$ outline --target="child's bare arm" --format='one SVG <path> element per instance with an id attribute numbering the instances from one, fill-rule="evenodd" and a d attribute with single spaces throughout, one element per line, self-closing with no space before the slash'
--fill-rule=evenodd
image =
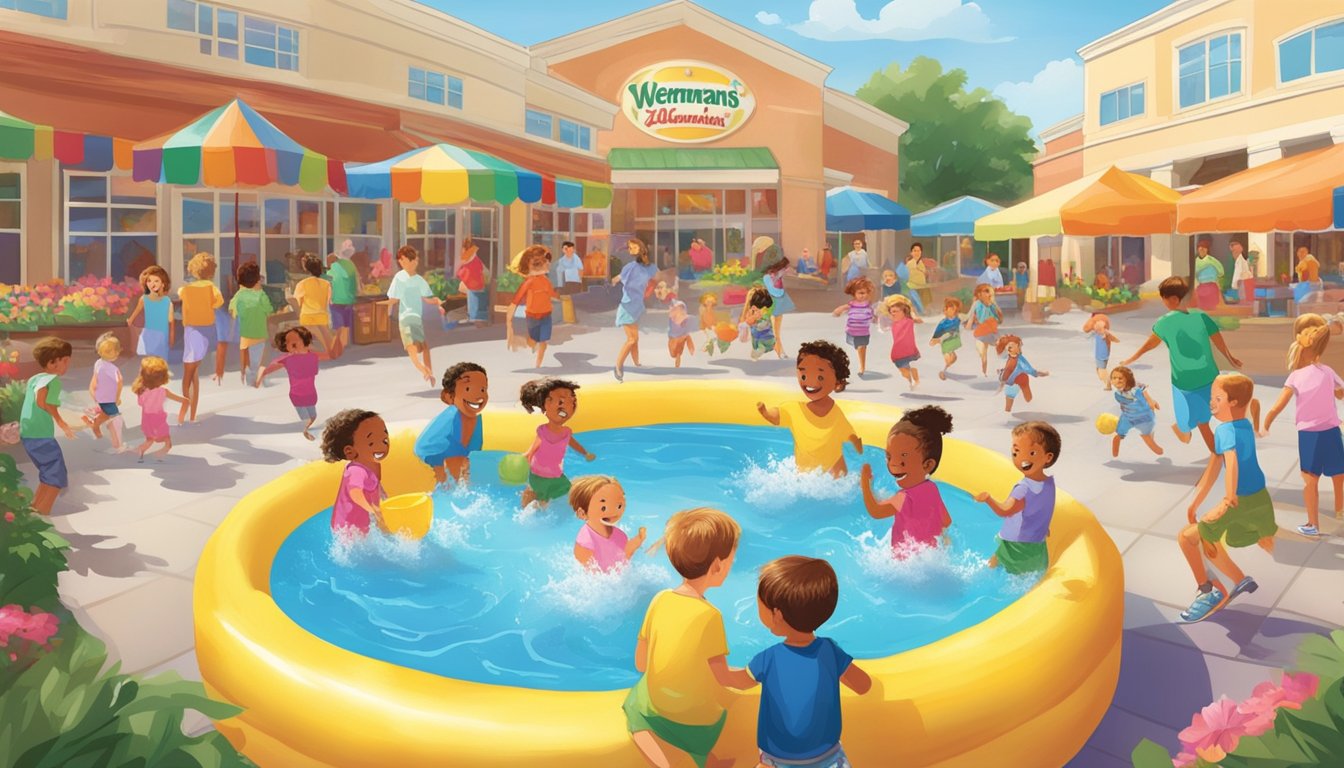
<path id="1" fill-rule="evenodd" d="M 169 399 L 182 404 L 187 404 L 190 402 L 184 397 L 180 396 L 165 388 L 165 396 Z"/>
<path id="2" fill-rule="evenodd" d="M 534 441 L 530 448 L 526 451 L 524 455 L 530 462 L 534 455 L 541 445 L 541 441 L 539 437 L 534 439 Z"/>
<path id="3" fill-rule="evenodd" d="M 1231 507 L 1237 506 L 1237 488 L 1239 469 L 1238 459 L 1235 451 L 1228 451 L 1224 456 L 1225 467 L 1224 478 L 1224 502 Z"/>
<path id="4" fill-rule="evenodd" d="M 47 402 L 47 394 L 48 388 L 44 385 L 34 393 L 35 401 L 39 408 L 49 414 L 56 426 L 60 428 L 67 438 L 74 438 L 74 431 L 69 427 L 60 414 L 58 407 Z"/>
<path id="5" fill-rule="evenodd" d="M 757 409 L 761 416 L 768 422 L 778 427 L 780 423 L 780 413 L 778 408 L 767 407 L 762 402 L 757 402 Z"/>
<path id="6" fill-rule="evenodd" d="M 855 434 L 850 434 L 849 441 L 858 453 L 862 454 L 864 449 L 862 440 Z"/>
<path id="7" fill-rule="evenodd" d="M 872 680 L 870 676 L 856 664 L 851 663 L 840 678 L 840 682 L 852 690 L 857 694 L 862 695 L 867 693 L 872 688 Z"/>
<path id="8" fill-rule="evenodd" d="M 637 535 L 633 538 L 628 540 L 625 549 L 625 555 L 627 560 L 631 558 L 645 542 L 647 535 L 647 531 L 645 527 L 639 527 Z"/>
<path id="9" fill-rule="evenodd" d="M 1242 367 L 1242 362 L 1231 353 L 1221 333 L 1215 333 L 1210 337 L 1210 341 L 1216 349 L 1223 354 L 1233 367 L 1238 369 Z"/>
<path id="10" fill-rule="evenodd" d="M 366 497 L 362 488 L 353 487 L 348 489 L 348 493 L 351 500 L 354 504 L 372 515 L 377 516 L 379 512 L 378 508 Z"/>
<path id="11" fill-rule="evenodd" d="M 1010 497 L 1001 503 L 996 500 L 987 492 L 981 492 L 975 496 L 976 501 L 984 503 L 988 506 L 998 515 L 1002 517 L 1008 517 L 1021 511 L 1025 505 L 1025 500 Z"/>
<path id="12" fill-rule="evenodd" d="M 848 308 L 848 304 L 845 304 L 838 307 L 832 312 L 833 316 L 837 317 L 842 315 Z"/>
<path id="13" fill-rule="evenodd" d="M 571 436 L 569 444 L 572 449 L 590 461 L 594 459 L 595 455 L 590 453 L 581 445 L 577 439 Z"/>
<path id="14" fill-rule="evenodd" d="M 1268 412 L 1265 419 L 1262 430 L 1258 430 L 1258 434 L 1262 437 L 1266 436 L 1269 432 L 1273 423 L 1279 415 L 1286 407 L 1294 394 L 1294 390 L 1290 387 L 1284 387 L 1275 403 Z"/>
<path id="15" fill-rule="evenodd" d="M 707 661 L 716 680 L 721 686 L 738 689 L 750 689 L 758 684 L 746 668 L 732 668 L 727 665 L 726 656 L 716 656 Z"/>
<path id="16" fill-rule="evenodd" d="M 1143 392 L 1144 397 L 1146 401 L 1153 410 L 1160 410 L 1159 404 L 1154 400 L 1146 388 Z"/>
<path id="17" fill-rule="evenodd" d="M 1223 465 L 1224 458 L 1219 453 L 1211 456 L 1204 472 L 1197 484 L 1195 496 L 1188 508 L 1187 518 L 1190 523 L 1195 523 L 1198 508 L 1207 497 Z"/>
<path id="18" fill-rule="evenodd" d="M 860 481 L 862 494 L 865 507 L 872 518 L 881 519 L 894 516 L 895 512 L 903 501 L 903 492 L 897 494 L 892 500 L 893 504 L 884 503 L 876 498 L 872 488 L 872 477 L 873 471 L 871 465 L 865 464 L 860 470 Z"/>
<path id="19" fill-rule="evenodd" d="M 88 390 L 90 397 L 96 401 L 96 392 L 97 376 L 95 375 L 91 377 Z"/>
<path id="20" fill-rule="evenodd" d="M 592 560 L 594 556 L 594 552 L 575 543 L 573 553 L 577 561 L 582 565 L 587 566 Z M 637 670 L 638 668 L 638 656 L 637 658 Z"/>
<path id="21" fill-rule="evenodd" d="M 1158 347 L 1161 343 L 1160 338 L 1155 334 L 1151 334 L 1145 342 L 1134 354 L 1119 364 L 1126 366 L 1130 365 L 1147 353 Z"/>

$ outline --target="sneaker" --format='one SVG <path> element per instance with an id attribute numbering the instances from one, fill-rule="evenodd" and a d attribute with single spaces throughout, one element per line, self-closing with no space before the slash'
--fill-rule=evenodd
<path id="1" fill-rule="evenodd" d="M 620 369 L 613 369 L 613 374 L 617 381 L 623 383 L 623 371 Z"/>
<path id="2" fill-rule="evenodd" d="M 1318 537 L 1320 534 L 1318 527 L 1310 525 L 1297 525 L 1297 531 L 1304 536 L 1313 537 Z"/>
<path id="3" fill-rule="evenodd" d="M 1227 599 L 1218 585 L 1214 585 L 1210 591 L 1206 593 L 1202 592 L 1198 594 L 1188 609 L 1180 614 L 1182 620 L 1187 623 L 1196 623 L 1205 619 L 1226 603 Z"/>
<path id="4" fill-rule="evenodd" d="M 1236 597 L 1242 594 L 1247 594 L 1255 592 L 1258 588 L 1257 582 L 1251 576 L 1246 576 L 1235 586 L 1228 596 L 1229 602 Z"/>

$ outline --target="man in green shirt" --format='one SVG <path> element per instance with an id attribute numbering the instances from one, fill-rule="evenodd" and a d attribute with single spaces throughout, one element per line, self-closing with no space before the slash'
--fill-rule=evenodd
<path id="1" fill-rule="evenodd" d="M 1153 332 L 1139 350 L 1120 365 L 1128 367 L 1146 353 L 1165 343 L 1169 352 L 1173 389 L 1174 433 L 1183 442 L 1188 443 L 1197 427 L 1210 451 L 1214 452 L 1214 439 L 1209 423 L 1211 416 L 1210 404 L 1212 383 L 1220 373 L 1213 355 L 1213 346 L 1217 348 L 1235 368 L 1241 368 L 1241 361 L 1232 355 L 1215 322 L 1203 311 L 1179 309 L 1189 290 L 1189 285 L 1184 278 L 1174 276 L 1166 279 L 1159 285 L 1159 294 L 1168 311 L 1153 325 Z"/>
<path id="2" fill-rule="evenodd" d="M 229 312 L 239 323 L 239 341 L 242 382 L 246 384 L 251 361 L 251 347 L 258 347 L 258 372 L 256 386 L 260 386 L 261 372 L 264 368 L 264 359 L 269 340 L 268 320 L 274 309 L 270 299 L 260 285 L 261 271 L 256 261 L 248 261 L 239 266 L 236 275 L 240 289 L 230 301 Z"/>
<path id="3" fill-rule="evenodd" d="M 62 450 L 55 438 L 55 430 L 58 425 L 67 438 L 74 438 L 74 432 L 62 418 L 58 410 L 61 392 L 60 376 L 68 371 L 73 347 L 67 342 L 54 337 L 46 337 L 35 344 L 31 353 L 43 371 L 29 378 L 19 421 L 22 446 L 38 470 L 39 484 L 35 493 L 32 506 L 40 514 L 49 515 L 59 492 L 68 485 L 68 474 Z"/>
<path id="4" fill-rule="evenodd" d="M 325 277 L 331 283 L 332 291 L 330 306 L 331 326 L 338 338 L 340 348 L 348 346 L 354 319 L 354 306 L 358 292 L 359 279 L 357 269 L 351 258 L 355 251 L 351 240 L 344 240 L 339 254 L 333 253 L 328 256 L 328 270 Z"/>

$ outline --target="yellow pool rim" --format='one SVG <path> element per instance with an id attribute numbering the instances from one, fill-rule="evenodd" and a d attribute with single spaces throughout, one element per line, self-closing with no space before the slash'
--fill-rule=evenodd
<path id="1" fill-rule="evenodd" d="M 359 655 L 321 640 L 288 619 L 269 595 L 270 566 L 281 544 L 301 523 L 332 503 L 342 467 L 318 462 L 293 471 L 246 496 L 213 533 L 198 563 L 194 591 L 195 652 L 207 691 L 246 710 L 216 726 L 239 749 L 263 767 L 524 766 L 640 768 L 644 763 L 630 742 L 620 706 L 626 691 L 576 692 L 530 690 L 451 679 Z M 844 745 L 854 763 L 863 766 L 1060 766 L 1073 757 L 1100 721 L 1110 702 L 1119 676 L 1123 605 L 1123 572 L 1118 550 L 1092 513 L 1061 490 L 1049 540 L 1051 566 L 1037 587 L 983 622 L 934 643 L 885 658 L 862 661 L 877 683 L 865 697 L 843 691 Z M 797 390 L 765 387 L 755 382 L 684 382 L 583 387 L 575 431 L 682 422 L 762 425 L 754 405 L 799 399 Z M 985 490 L 1002 499 L 1020 476 L 1000 451 L 948 439 L 937 479 L 971 491 Z M 756 691 L 730 696 L 728 722 L 717 751 L 747 766 L 755 763 Z M 412 455 L 413 434 L 397 434 L 385 467 L 384 484 L 390 494 L 427 490 L 433 477 Z M 484 437 L 486 450 L 525 451 L 538 420 L 516 409 L 486 410 Z M 842 400 L 840 404 L 865 444 L 881 447 L 900 410 L 891 406 Z"/>

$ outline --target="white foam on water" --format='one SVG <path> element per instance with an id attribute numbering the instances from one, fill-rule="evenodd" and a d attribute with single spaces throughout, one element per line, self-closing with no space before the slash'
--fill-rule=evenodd
<path id="1" fill-rule="evenodd" d="M 486 493 L 461 486 L 455 486 L 449 490 L 439 490 L 434 495 L 436 519 L 450 515 L 470 524 L 480 523 L 499 517 L 502 507 L 501 502 Z"/>
<path id="2" fill-rule="evenodd" d="M 334 532 L 327 552 L 335 564 L 348 568 L 370 563 L 389 563 L 411 565 L 418 563 L 423 553 L 423 542 L 400 534 L 390 535 L 382 532 L 374 526 L 366 536 L 344 529 Z"/>
<path id="3" fill-rule="evenodd" d="M 550 607 L 564 615 L 592 621 L 623 615 L 632 611 L 642 611 L 650 596 L 660 589 L 674 585 L 676 581 L 672 573 L 640 552 L 629 562 L 610 571 L 601 571 L 584 567 L 572 556 L 553 556 L 546 563 L 548 570 L 547 583 L 541 587 L 540 594 Z"/>
<path id="4" fill-rule="evenodd" d="M 799 471 L 792 457 L 777 458 L 771 455 L 763 465 L 751 460 L 744 469 L 733 473 L 732 478 L 741 489 L 744 500 L 751 504 L 771 508 L 790 506 L 800 500 L 846 502 L 852 500 L 859 491 L 858 478 L 856 472 L 837 479 L 821 469 L 805 472 Z"/>
<path id="5" fill-rule="evenodd" d="M 986 559 L 982 554 L 955 547 L 930 547 L 907 541 L 893 548 L 888 535 L 879 536 L 870 531 L 865 531 L 854 539 L 855 548 L 854 557 L 861 570 L 879 584 L 918 587 L 934 585 L 959 587 L 987 577 Z"/>

